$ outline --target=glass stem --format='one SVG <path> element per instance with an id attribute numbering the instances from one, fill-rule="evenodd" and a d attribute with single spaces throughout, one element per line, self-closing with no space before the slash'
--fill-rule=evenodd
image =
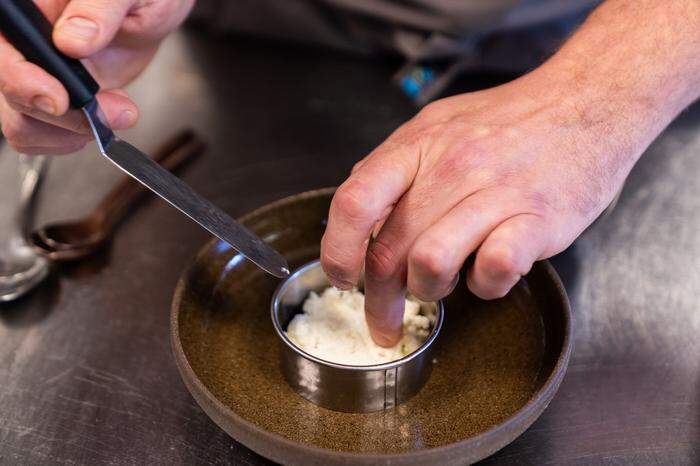
<path id="1" fill-rule="evenodd" d="M 30 230 L 32 226 L 34 214 L 34 203 L 37 192 L 38 193 L 47 165 L 47 158 L 44 156 L 28 156 L 20 153 L 19 158 L 19 173 L 21 182 L 17 209 L 15 217 L 15 227 L 14 231 L 15 235 L 25 241 L 29 236 Z"/>
<path id="2" fill-rule="evenodd" d="M 27 240 L 33 222 L 34 212 L 33 204 L 44 174 L 47 162 L 47 158 L 40 156 L 33 156 L 19 155 L 17 169 L 19 175 L 15 184 L 15 192 L 14 210 L 10 209 L 5 226 L 0 244 L 0 302 L 12 301 L 24 295 L 36 287 L 48 275 L 49 263 L 46 257 L 36 252 L 30 245 Z"/>

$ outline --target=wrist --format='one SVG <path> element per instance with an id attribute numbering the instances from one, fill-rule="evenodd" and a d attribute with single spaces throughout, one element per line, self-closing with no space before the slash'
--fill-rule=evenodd
<path id="1" fill-rule="evenodd" d="M 559 139 L 558 146 L 574 157 L 617 168 L 623 179 L 647 147 L 672 118 L 669 111 L 664 117 L 665 110 L 649 99 L 621 90 L 602 77 L 596 77 L 580 71 L 577 66 L 563 61 L 551 60 L 542 66 L 515 82 L 519 92 L 526 94 L 529 100 L 536 102 L 537 108 L 544 109 L 547 116 L 549 137 Z"/>
<path id="2" fill-rule="evenodd" d="M 596 128 L 600 137 L 617 138 L 631 150 L 640 154 L 681 111 L 700 96 L 700 4 L 693 0 L 670 0 L 662 3 L 652 0 L 608 0 L 594 11 L 578 32 L 550 59 L 531 75 L 546 84 L 547 91 L 559 94 L 559 98 L 581 117 L 581 125 Z"/>

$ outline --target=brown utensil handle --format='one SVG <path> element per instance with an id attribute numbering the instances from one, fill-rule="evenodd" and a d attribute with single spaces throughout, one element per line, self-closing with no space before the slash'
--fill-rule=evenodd
<path id="1" fill-rule="evenodd" d="M 113 229 L 126 214 L 134 203 L 149 190 L 141 184 L 127 175 L 100 203 L 90 216 L 101 223 L 107 234 Z M 204 143 L 191 129 L 185 129 L 176 134 L 155 151 L 152 158 L 164 168 L 173 172 L 190 159 L 202 153 L 205 147 Z"/>

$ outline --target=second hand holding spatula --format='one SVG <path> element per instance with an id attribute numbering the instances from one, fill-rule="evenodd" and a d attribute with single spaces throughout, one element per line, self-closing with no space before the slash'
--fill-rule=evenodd
<path id="1" fill-rule="evenodd" d="M 194 191 L 186 184 L 153 161 L 138 149 L 119 139 L 105 123 L 96 98 L 100 86 L 78 60 L 67 57 L 54 46 L 51 38 L 52 30 L 51 24 L 31 0 L 0 0 L 0 30 L 10 43 L 25 56 L 27 60 L 39 66 L 59 80 L 68 91 L 72 108 L 82 109 L 89 122 L 101 153 L 117 166 L 216 236 L 227 243 L 257 265 L 274 276 L 285 277 L 290 273 L 286 260 L 264 241 Z"/>

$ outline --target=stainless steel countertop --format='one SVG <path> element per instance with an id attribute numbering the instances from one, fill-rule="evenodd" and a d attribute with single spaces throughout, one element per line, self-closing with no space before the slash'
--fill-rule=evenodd
<path id="1" fill-rule="evenodd" d="M 169 348 L 168 315 L 171 296 L 181 270 L 209 236 L 162 201 L 150 199 L 122 226 L 111 247 L 81 264 L 58 267 L 47 283 L 24 300 L 0 307 L 0 464 L 266 464 L 265 460 L 232 440 L 197 407 L 180 380 Z M 568 373 L 553 404 L 525 434 L 483 464 L 699 464 L 700 458 L 700 175 L 700 106 L 688 110 L 655 142 L 632 173 L 616 209 L 553 261 L 565 281 L 575 312 L 575 348 Z M 234 216 L 294 192 L 340 183 L 353 164 L 415 111 L 388 81 L 397 64 L 350 57 L 323 51 L 245 40 L 223 41 L 183 32 L 169 38 L 150 70 L 129 89 L 142 108 L 142 121 L 124 137 L 144 149 L 154 148 L 178 127 L 193 126 L 211 143 L 209 151 L 186 171 L 183 178 Z M 53 160 L 38 215 L 41 222 L 85 214 L 121 174 L 91 148 L 76 155 Z M 7 214 L 7 181 L 16 174 L 7 168 L 12 152 L 5 146 L 0 154 L 0 214 Z"/>

